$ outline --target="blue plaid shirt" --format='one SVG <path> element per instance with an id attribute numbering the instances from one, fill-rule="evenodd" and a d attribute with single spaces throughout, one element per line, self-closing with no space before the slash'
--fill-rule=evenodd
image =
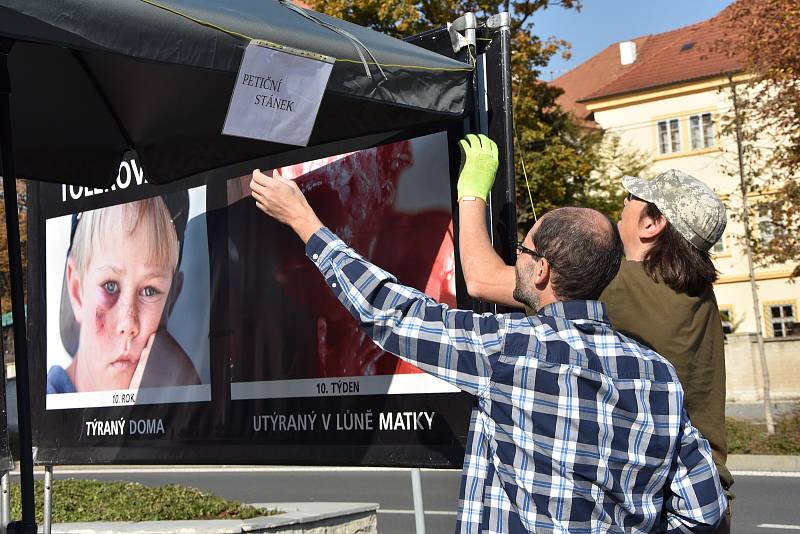
<path id="1" fill-rule="evenodd" d="M 673 367 L 656 353 L 613 330 L 599 301 L 569 301 L 550 304 L 531 317 L 522 314 L 480 315 L 465 310 L 452 310 L 413 288 L 399 285 L 392 275 L 364 260 L 325 227 L 310 238 L 306 251 L 338 298 L 379 346 L 476 397 L 464 461 L 456 532 L 477 533 L 557 532 L 561 533 L 684 532 L 710 531 L 720 520 L 727 504 L 707 442 L 689 422 L 683 406 L 683 392 Z"/>

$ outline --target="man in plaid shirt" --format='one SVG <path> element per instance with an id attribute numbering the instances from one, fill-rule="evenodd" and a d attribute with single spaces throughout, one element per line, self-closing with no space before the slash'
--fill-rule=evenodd
<path id="1" fill-rule="evenodd" d="M 673 367 L 659 355 L 612 329 L 598 296 L 616 274 L 623 250 L 616 227 L 597 211 L 578 208 L 558 209 L 541 218 L 518 247 L 516 298 L 538 312 L 530 317 L 520 313 L 495 315 L 448 308 L 415 289 L 403 286 L 390 274 L 366 261 L 323 226 L 293 181 L 255 171 L 251 185 L 257 208 L 291 227 L 306 244 L 307 256 L 317 265 L 332 291 L 380 347 L 475 396 L 462 479 L 457 533 L 709 532 L 719 522 L 727 505 L 708 444 L 689 422 L 683 407 L 683 393 Z"/>

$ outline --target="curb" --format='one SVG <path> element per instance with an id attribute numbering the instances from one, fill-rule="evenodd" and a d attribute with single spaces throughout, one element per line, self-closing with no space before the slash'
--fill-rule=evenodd
<path id="1" fill-rule="evenodd" d="M 800 473 L 800 455 L 760 455 L 738 454 L 728 455 L 726 465 L 730 471 L 753 471 L 776 472 L 796 472 Z"/>
<path id="2" fill-rule="evenodd" d="M 175 521 L 111 522 L 61 523 L 53 524 L 51 532 L 55 534 L 252 534 L 261 532 L 293 534 L 311 533 L 318 534 L 377 534 L 377 503 L 341 503 L 329 502 L 325 503 L 258 503 L 253 506 L 270 509 L 279 509 L 284 512 L 279 515 L 259 517 L 246 520 L 197 520 Z M 43 532 L 41 525 L 38 532 Z"/>
<path id="3" fill-rule="evenodd" d="M 397 472 L 410 471 L 411 468 L 364 467 L 300 466 L 224 465 L 106 465 L 90 464 L 92 465 L 58 466 L 54 469 L 55 476 L 60 477 L 78 474 L 107 473 L 125 474 L 174 472 L 175 473 L 218 473 L 289 472 Z M 800 472 L 800 455 L 767 455 L 745 454 L 728 454 L 726 465 L 732 471 Z M 440 473 L 450 471 L 461 472 L 461 469 L 449 469 L 421 468 L 426 472 Z M 34 471 L 35 476 L 41 476 L 45 469 L 41 466 L 35 466 Z M 19 466 L 8 473 L 13 476 L 19 476 Z"/>

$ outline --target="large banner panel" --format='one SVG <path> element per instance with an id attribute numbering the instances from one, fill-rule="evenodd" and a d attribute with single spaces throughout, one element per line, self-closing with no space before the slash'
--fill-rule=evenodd
<path id="1" fill-rule="evenodd" d="M 256 210 L 249 189 L 250 174 L 244 166 L 218 171 L 160 188 L 149 184 L 134 153 L 122 160 L 116 183 L 109 190 L 31 183 L 29 199 L 29 295 L 34 436 L 37 463 L 228 463 L 460 466 L 472 399 L 375 346 L 333 296 L 292 231 Z M 280 170 L 297 182 L 324 223 L 358 251 L 399 278 L 444 303 L 457 304 L 451 177 L 455 161 L 451 151 L 460 132 L 443 131 L 285 166 Z"/>
<path id="2" fill-rule="evenodd" d="M 229 185 L 229 232 L 233 254 L 229 271 L 228 300 L 232 337 L 238 345 L 230 347 L 232 399 L 306 397 L 389 393 L 433 393 L 458 391 L 450 385 L 428 376 L 375 346 L 331 293 L 313 264 L 306 259 L 301 241 L 287 227 L 252 209 L 248 176 Z M 287 167 L 282 172 L 297 181 L 325 224 L 357 250 L 365 252 L 372 261 L 445 304 L 455 305 L 455 264 L 449 182 L 438 178 L 449 175 L 448 162 L 439 156 L 447 153 L 446 135 L 441 134 Z M 264 272 L 272 272 L 274 277 L 265 281 Z"/>
<path id="3" fill-rule="evenodd" d="M 46 406 L 47 410 L 141 404 L 160 404 L 211 400 L 210 374 L 208 252 L 205 221 L 205 186 L 51 218 L 45 220 L 47 321 L 47 377 Z"/>

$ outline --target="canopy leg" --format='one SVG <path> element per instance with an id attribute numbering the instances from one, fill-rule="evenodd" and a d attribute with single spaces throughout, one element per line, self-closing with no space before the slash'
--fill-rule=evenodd
<path id="1" fill-rule="evenodd" d="M 11 97 L 10 78 L 8 68 L 8 57 L 14 42 L 4 39 L 0 41 L 0 153 L 2 157 L 3 184 L 11 284 L 12 290 L 11 294 L 17 391 L 17 403 L 20 444 L 20 465 L 22 522 L 13 522 L 8 525 L 8 532 L 13 533 L 36 534 L 32 448 L 28 358 L 22 264 L 16 187 L 11 126 L 10 101 Z"/>
<path id="2" fill-rule="evenodd" d="M 52 504 L 53 482 L 53 465 L 49 464 L 45 466 L 44 480 L 43 509 L 43 534 L 51 534 L 52 522 Z"/>
<path id="3" fill-rule="evenodd" d="M 0 533 L 5 534 L 6 533 L 10 515 L 10 491 L 9 480 L 10 476 L 8 472 L 5 472 L 0 479 Z"/>
<path id="4" fill-rule="evenodd" d="M 415 525 L 415 534 L 426 534 L 422 489 L 421 476 L 421 472 L 420 468 L 412 468 L 411 471 L 413 500 L 414 505 Z"/>

